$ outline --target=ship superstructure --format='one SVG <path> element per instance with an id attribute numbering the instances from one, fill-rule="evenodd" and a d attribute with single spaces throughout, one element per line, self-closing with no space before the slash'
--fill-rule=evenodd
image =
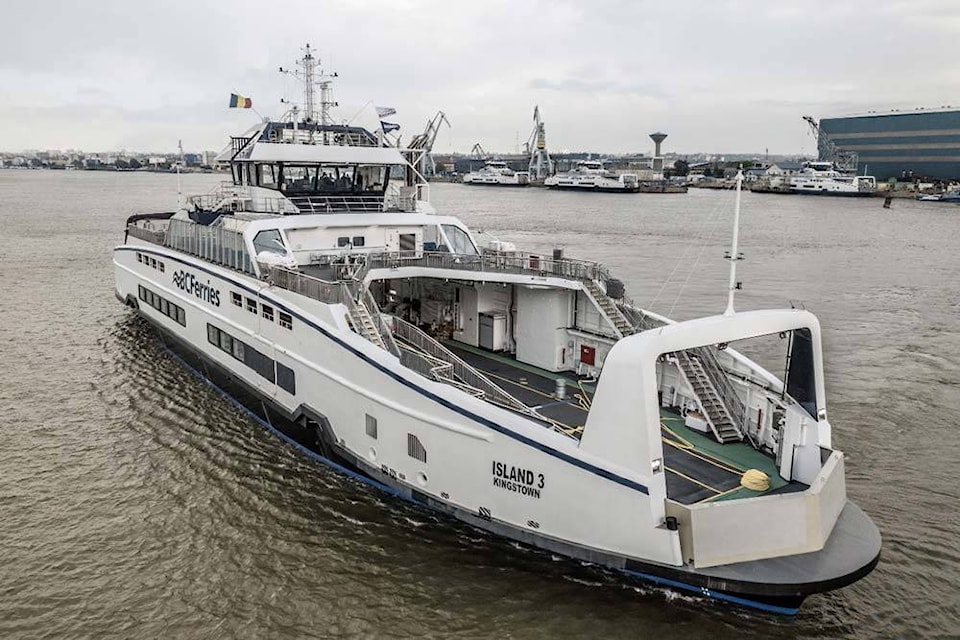
<path id="1" fill-rule="evenodd" d="M 212 372 L 240 385 L 261 406 L 271 425 L 324 460 L 332 460 L 391 492 L 499 535 L 674 588 L 779 612 L 792 613 L 807 595 L 844 586 L 869 573 L 879 556 L 880 533 L 860 509 L 846 498 L 843 453 L 833 448 L 826 406 L 819 322 L 800 309 L 733 312 L 732 300 L 726 314 L 677 323 L 638 308 L 605 266 L 595 262 L 522 252 L 506 242 L 484 243 L 456 217 L 433 214 L 427 185 L 410 154 L 362 128 L 298 121 L 265 122 L 230 143 L 231 184 L 207 196 L 191 198 L 181 211 L 130 217 L 124 243 L 115 249 L 116 295 Z M 729 346 L 737 341 L 770 335 L 787 339 L 790 365 L 785 383 Z"/>

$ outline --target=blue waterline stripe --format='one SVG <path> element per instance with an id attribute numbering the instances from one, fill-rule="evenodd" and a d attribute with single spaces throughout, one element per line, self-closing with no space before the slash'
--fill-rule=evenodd
<path id="1" fill-rule="evenodd" d="M 799 608 L 785 607 L 763 603 L 720 592 L 704 587 L 699 587 L 674 580 L 654 575 L 626 569 L 619 569 L 624 573 L 648 581 L 665 586 L 692 592 L 704 596 L 733 603 L 750 608 L 785 615 L 794 615 L 798 613 Z"/>
<path id="2" fill-rule="evenodd" d="M 176 256 L 137 246 L 119 246 L 114 251 L 126 251 L 147 253 L 173 260 L 188 267 L 197 269 L 215 277 L 225 280 L 250 293 L 264 298 L 322 334 L 329 339 L 400 383 L 445 407 L 500 433 L 566 462 L 613 482 L 648 495 L 649 491 L 646 486 L 571 456 L 511 430 L 488 419 L 473 413 L 415 384 L 381 365 L 366 355 L 358 351 L 314 322 L 286 306 L 284 303 L 224 274 L 215 272 L 203 266 L 188 262 Z"/>
<path id="3" fill-rule="evenodd" d="M 351 478 L 411 504 L 440 512 L 426 504 L 412 499 L 396 489 L 323 456 L 305 446 L 278 430 L 227 392 L 219 387 L 209 378 L 199 371 L 171 349 L 164 345 L 166 352 L 213 390 L 258 424 L 280 439 L 314 460 Z M 797 608 L 782 607 L 761 603 L 673 580 L 645 573 L 624 569 L 618 569 L 623 574 L 662 586 L 675 588 L 723 601 L 728 601 L 738 605 L 779 614 L 794 615 L 798 612 Z"/>

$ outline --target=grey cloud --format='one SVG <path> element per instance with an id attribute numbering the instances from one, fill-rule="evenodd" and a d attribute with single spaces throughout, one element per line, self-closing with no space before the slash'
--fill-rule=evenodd
<path id="1" fill-rule="evenodd" d="M 297 97 L 296 84 L 276 74 L 278 65 L 290 66 L 308 40 L 340 78 L 335 90 L 345 119 L 370 101 L 396 107 L 407 140 L 440 107 L 455 126 L 439 138 L 446 150 L 467 151 L 479 139 L 487 149 L 513 150 L 517 136 L 525 140 L 534 103 L 541 105 L 551 147 L 611 151 L 646 150 L 645 134 L 624 134 L 625 130 L 667 129 L 669 150 L 759 150 L 793 152 L 810 145 L 801 114 L 819 116 L 891 107 L 936 106 L 955 103 L 955 43 L 960 33 L 960 4 L 953 0 L 810 0 L 769 3 L 728 0 L 693 3 L 669 3 L 646 0 L 599 0 L 591 3 L 495 0 L 465 3 L 419 0 L 291 0 L 268 5 L 250 0 L 174 0 L 167 2 L 36 0 L 4 6 L 6 29 L 0 43 L 0 145 L 6 148 L 89 145 L 90 139 L 167 149 L 180 136 L 190 148 L 218 148 L 229 133 L 246 128 L 250 115 L 227 111 L 224 100 L 232 90 L 253 96 L 256 109 L 265 115 L 278 114 L 280 96 Z"/>

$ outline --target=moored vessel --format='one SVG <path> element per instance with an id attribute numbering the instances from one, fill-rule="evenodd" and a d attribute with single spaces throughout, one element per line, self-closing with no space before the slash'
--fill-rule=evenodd
<path id="1" fill-rule="evenodd" d="M 524 171 L 512 171 L 505 161 L 490 160 L 480 170 L 463 175 L 462 183 L 467 184 L 494 186 L 527 186 L 530 182 L 529 173 Z"/>
<path id="2" fill-rule="evenodd" d="M 637 192 L 639 188 L 639 180 L 637 174 L 627 173 L 617 174 L 606 170 L 602 162 L 597 160 L 585 160 L 577 162 L 576 168 L 569 171 L 551 176 L 544 180 L 544 186 L 553 189 L 559 189 L 604 192 Z"/>
<path id="3" fill-rule="evenodd" d="M 419 150 L 398 149 L 364 128 L 333 124 L 306 111 L 257 125 L 232 141 L 223 156 L 231 166 L 232 182 L 210 194 L 189 198 L 177 212 L 131 216 L 124 241 L 114 252 L 117 297 L 162 332 L 183 356 L 200 362 L 209 377 L 235 386 L 263 412 L 264 424 L 314 456 L 396 495 L 498 535 L 676 589 L 781 613 L 793 613 L 807 596 L 851 584 L 871 571 L 879 558 L 880 534 L 867 516 L 846 497 L 843 453 L 834 448 L 826 404 L 820 325 L 814 315 L 797 309 L 735 312 L 737 241 L 733 243 L 728 310 L 722 314 L 678 323 L 637 307 L 607 268 L 597 262 L 523 252 L 504 242 L 484 244 L 457 217 L 434 214 Z M 764 335 L 783 340 L 787 375 L 781 380 L 731 346 Z"/>
<path id="4" fill-rule="evenodd" d="M 837 171 L 831 162 L 806 162 L 799 173 L 788 178 L 787 182 L 791 193 L 809 195 L 850 196 L 869 196 L 876 192 L 877 187 L 876 180 L 873 176 L 861 175 L 847 175 Z"/>

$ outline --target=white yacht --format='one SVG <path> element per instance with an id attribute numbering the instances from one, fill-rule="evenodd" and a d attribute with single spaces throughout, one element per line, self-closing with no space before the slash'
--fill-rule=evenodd
<path id="1" fill-rule="evenodd" d="M 395 495 L 506 538 L 621 572 L 626 579 L 652 582 L 674 590 L 780 613 L 795 613 L 806 596 L 846 586 L 868 574 L 879 560 L 880 534 L 872 521 L 845 495 L 845 455 L 834 446 L 826 401 L 820 324 L 811 313 L 797 309 L 733 312 L 736 260 L 731 263 L 730 305 L 723 314 L 676 323 L 632 305 L 620 281 L 597 262 L 518 251 L 506 241 L 487 248 L 457 216 L 434 214 L 422 170 L 422 150 L 395 149 L 367 130 L 295 113 L 233 138 L 227 153 L 233 181 L 214 193 L 192 197 L 178 211 L 130 216 L 123 243 L 114 250 L 117 298 L 158 329 L 173 352 L 205 379 L 246 404 L 254 419 L 305 454 Z M 733 348 L 734 343 L 760 336 L 781 337 L 788 363 L 784 382 Z"/>
<path id="2" fill-rule="evenodd" d="M 802 171 L 789 178 L 789 188 L 791 193 L 814 195 L 849 196 L 869 196 L 877 190 L 876 178 L 872 176 L 846 175 L 836 170 L 831 162 L 805 162 Z"/>
<path id="3" fill-rule="evenodd" d="M 509 168 L 506 162 L 494 160 L 487 162 L 479 171 L 467 173 L 463 177 L 463 183 L 468 184 L 498 186 L 526 186 L 530 184 L 529 172 L 521 171 L 515 171 Z"/>
<path id="4" fill-rule="evenodd" d="M 617 174 L 606 170 L 602 162 L 595 160 L 585 160 L 578 162 L 575 168 L 567 172 L 551 176 L 544 181 L 544 185 L 550 188 L 606 192 L 637 192 L 639 188 L 639 180 L 636 174 L 629 173 Z"/>

